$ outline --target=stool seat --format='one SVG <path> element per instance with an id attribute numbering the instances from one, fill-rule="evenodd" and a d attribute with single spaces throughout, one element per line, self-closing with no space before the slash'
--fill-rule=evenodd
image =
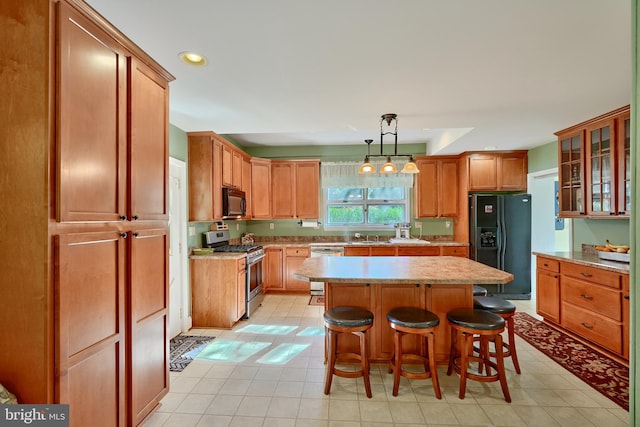
<path id="1" fill-rule="evenodd" d="M 478 285 L 473 285 L 473 296 L 486 296 L 488 292 L 487 291 L 485 288 Z"/>
<path id="2" fill-rule="evenodd" d="M 450 323 L 466 328 L 470 329 L 490 331 L 503 329 L 505 325 L 505 322 L 503 318 L 489 311 L 469 309 L 465 308 L 460 308 L 458 309 L 453 309 L 447 313 L 447 318 Z"/>
<path id="3" fill-rule="evenodd" d="M 374 317 L 373 313 L 366 309 L 357 307 L 343 306 L 339 306 L 325 311 L 324 316 L 325 322 L 331 325 L 351 328 L 369 325 L 372 325 Z"/>
<path id="4" fill-rule="evenodd" d="M 516 306 L 511 302 L 502 298 L 482 296 L 474 297 L 474 308 L 478 309 L 485 310 L 498 314 L 510 314 L 516 312 Z"/>
<path id="5" fill-rule="evenodd" d="M 439 325 L 439 320 L 438 316 L 431 312 L 426 310 L 414 307 L 401 307 L 390 310 L 387 314 L 387 319 L 390 323 L 407 328 L 416 329 L 424 329 L 433 328 Z"/>

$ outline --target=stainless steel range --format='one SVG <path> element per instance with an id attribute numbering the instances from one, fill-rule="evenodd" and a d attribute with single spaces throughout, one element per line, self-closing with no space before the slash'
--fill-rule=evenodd
<path id="1" fill-rule="evenodd" d="M 253 244 L 233 245 L 229 244 L 230 234 L 228 230 L 219 230 L 204 232 L 204 243 L 206 247 L 214 248 L 216 252 L 225 252 L 246 253 L 246 310 L 245 317 L 249 318 L 260 305 L 264 297 L 263 286 L 263 259 L 265 255 L 263 247 L 260 245 Z"/>

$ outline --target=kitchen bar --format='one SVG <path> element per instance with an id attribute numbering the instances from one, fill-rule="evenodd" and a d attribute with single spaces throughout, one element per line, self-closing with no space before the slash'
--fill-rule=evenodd
<path id="1" fill-rule="evenodd" d="M 473 284 L 507 284 L 513 280 L 513 275 L 465 258 L 445 256 L 433 257 L 320 257 L 306 259 L 294 274 L 300 279 L 325 282 L 325 309 L 346 305 L 366 308 L 374 313 L 374 323 L 369 339 L 371 362 L 385 362 L 389 360 L 393 346 L 392 329 L 387 325 L 386 314 L 392 307 L 409 306 L 424 308 L 438 315 L 441 322 L 436 334 L 436 358 L 441 365 L 448 360 L 450 341 L 450 332 L 446 325 L 446 313 L 453 308 L 473 306 Z M 356 337 L 344 336 L 344 340 L 339 342 L 340 351 L 355 351 L 358 347 Z M 407 347 L 415 346 L 417 342 L 407 339 Z"/>

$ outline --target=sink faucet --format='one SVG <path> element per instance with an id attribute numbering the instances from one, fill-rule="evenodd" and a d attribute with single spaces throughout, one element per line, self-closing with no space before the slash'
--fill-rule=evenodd
<path id="1" fill-rule="evenodd" d="M 379 240 L 379 236 L 377 235 L 375 235 L 375 239 L 377 243 Z"/>

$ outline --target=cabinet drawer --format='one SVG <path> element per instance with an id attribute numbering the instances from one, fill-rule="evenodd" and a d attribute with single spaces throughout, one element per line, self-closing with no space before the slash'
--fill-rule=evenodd
<path id="1" fill-rule="evenodd" d="M 562 300 L 590 311 L 604 315 L 616 321 L 621 321 L 621 292 L 610 288 L 589 283 L 568 277 L 564 277 L 561 283 L 562 289 Z"/>
<path id="2" fill-rule="evenodd" d="M 345 247 L 344 251 L 344 255 L 347 256 L 369 256 L 370 251 L 368 247 Z"/>
<path id="3" fill-rule="evenodd" d="M 618 354 L 622 353 L 622 326 L 621 324 L 570 304 L 562 302 L 562 318 L 561 322 L 562 326 L 595 343 Z"/>
<path id="4" fill-rule="evenodd" d="M 310 251 L 308 247 L 289 247 L 285 249 L 286 256 L 300 256 L 309 257 L 310 253 Z"/>
<path id="5" fill-rule="evenodd" d="M 620 274 L 604 270 L 598 268 L 563 262 L 561 265 L 561 272 L 563 275 L 570 276 L 580 279 L 615 288 L 620 290 L 621 282 L 621 278 Z"/>
<path id="6" fill-rule="evenodd" d="M 373 256 L 395 256 L 396 254 L 396 248 L 391 246 L 372 246 L 370 249 L 370 255 Z"/>
<path id="7" fill-rule="evenodd" d="M 444 256 L 453 256 L 468 257 L 468 247 L 464 246 L 442 246 L 441 249 L 441 255 Z"/>
<path id="8" fill-rule="evenodd" d="M 438 256 L 440 253 L 440 248 L 437 246 L 418 246 L 414 247 L 404 246 L 399 246 L 398 249 L 398 256 Z"/>
<path id="9" fill-rule="evenodd" d="M 539 257 L 537 257 L 537 264 L 536 264 L 538 269 L 543 269 L 552 272 L 559 273 L 560 269 L 560 265 L 559 261 L 547 258 Z"/>

